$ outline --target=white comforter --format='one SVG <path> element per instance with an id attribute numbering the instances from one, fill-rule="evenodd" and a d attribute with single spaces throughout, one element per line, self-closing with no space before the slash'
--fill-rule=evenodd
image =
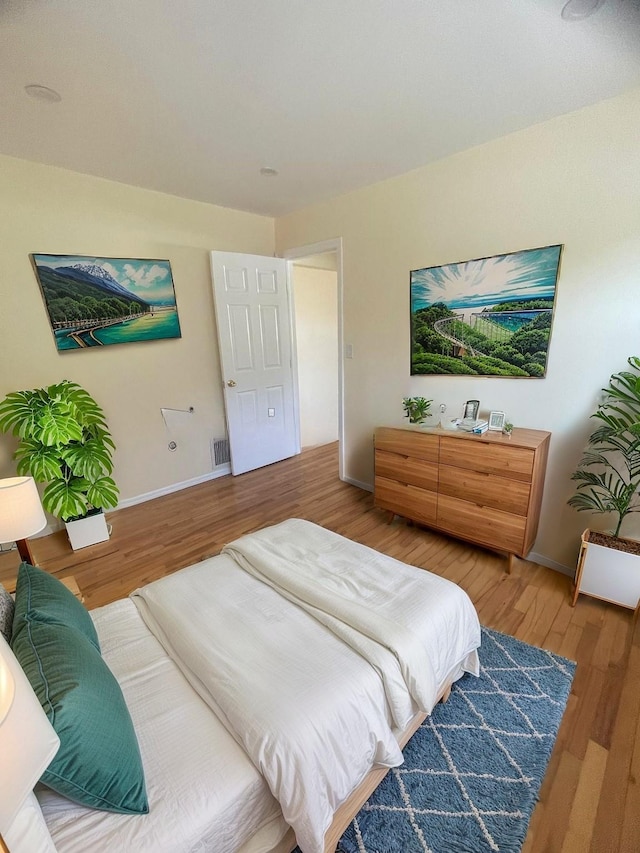
<path id="1" fill-rule="evenodd" d="M 438 698 L 438 691 L 448 672 L 442 669 L 462 660 L 480 645 L 480 630 L 476 612 L 468 596 L 455 585 L 428 572 L 410 566 L 307 521 L 292 519 L 239 538 L 224 548 L 245 570 L 303 608 L 365 658 L 380 673 L 396 727 L 405 728 L 417 708 L 429 714 Z M 424 633 L 426 619 L 437 630 Z M 416 705 L 407 704 L 407 693 Z M 437 607 L 446 600 L 448 607 Z"/>
<path id="2" fill-rule="evenodd" d="M 403 727 L 418 707 L 430 710 L 448 676 L 461 668 L 477 672 L 478 620 L 467 595 L 452 583 L 407 566 L 307 522 L 292 520 L 233 542 L 221 555 L 137 590 L 133 597 L 145 621 L 202 697 L 212 707 L 266 779 L 304 853 L 321 853 L 325 833 L 337 808 L 374 765 L 395 766 L 403 761 L 391 727 Z"/>

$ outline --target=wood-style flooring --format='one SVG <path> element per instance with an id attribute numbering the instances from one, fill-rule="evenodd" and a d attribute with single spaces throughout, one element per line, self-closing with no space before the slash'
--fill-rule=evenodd
<path id="1" fill-rule="evenodd" d="M 640 847 L 640 630 L 633 623 L 632 612 L 581 595 L 575 608 L 570 607 L 571 579 L 534 563 L 516 559 L 511 576 L 505 573 L 505 558 L 397 519 L 388 525 L 388 514 L 374 509 L 372 495 L 338 480 L 337 444 L 304 451 L 300 456 L 235 478 L 228 476 L 110 514 L 113 531 L 109 542 L 73 553 L 63 532 L 31 542 L 38 564 L 60 576 L 75 576 L 89 608 L 101 606 L 154 579 L 215 554 L 227 542 L 244 533 L 292 517 L 303 517 L 404 561 L 436 573 L 460 585 L 472 598 L 483 624 L 573 659 L 578 665 L 570 699 L 523 850 L 527 853 L 638 853 Z M 14 552 L 0 556 L 0 581 L 15 574 L 18 558 Z"/>

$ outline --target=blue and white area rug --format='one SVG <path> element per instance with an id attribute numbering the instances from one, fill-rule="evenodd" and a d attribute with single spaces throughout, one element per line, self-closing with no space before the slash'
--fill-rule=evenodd
<path id="1" fill-rule="evenodd" d="M 455 686 L 447 703 L 438 706 L 404 748 L 405 764 L 391 770 L 344 834 L 337 849 L 343 853 L 484 853 L 488 851 L 515 853 L 521 849 L 568 698 L 575 669 L 574 662 L 483 627 L 480 655 L 481 671 L 479 679 L 466 674 Z"/>

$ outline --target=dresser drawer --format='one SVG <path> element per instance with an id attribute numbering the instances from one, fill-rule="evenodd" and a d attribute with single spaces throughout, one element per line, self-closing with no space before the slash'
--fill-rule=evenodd
<path id="1" fill-rule="evenodd" d="M 500 510 L 440 494 L 437 503 L 437 527 L 456 536 L 500 550 L 525 556 L 522 552 L 526 522 L 525 517 L 510 514 Z"/>
<path id="2" fill-rule="evenodd" d="M 395 453 L 376 449 L 375 456 L 375 477 L 381 477 L 417 486 L 432 491 L 437 491 L 438 477 L 438 468 L 437 463 L 414 457 L 409 457 Z"/>
<path id="3" fill-rule="evenodd" d="M 386 428 L 382 427 L 375 430 L 375 449 L 426 460 L 434 463 L 438 463 L 439 443 L 440 439 L 438 435 L 427 434 L 405 429 Z"/>
<path id="4" fill-rule="evenodd" d="M 389 510 L 399 515 L 430 525 L 436 524 L 436 516 L 437 494 L 433 492 L 410 485 L 404 484 L 392 479 L 376 476 L 375 481 L 374 504 L 378 507 Z"/>
<path id="5" fill-rule="evenodd" d="M 441 437 L 440 442 L 440 464 L 468 469 L 526 482 L 531 482 L 533 473 L 534 451 L 530 449 L 504 444 L 496 444 L 478 441 Z"/>
<path id="6" fill-rule="evenodd" d="M 441 465 L 438 474 L 438 490 L 441 495 L 445 495 L 522 516 L 526 516 L 528 511 L 531 485 L 526 482 L 462 468 Z"/>

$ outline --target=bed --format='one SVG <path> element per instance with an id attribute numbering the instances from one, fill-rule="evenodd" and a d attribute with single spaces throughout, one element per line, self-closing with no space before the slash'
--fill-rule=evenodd
<path id="1" fill-rule="evenodd" d="M 404 564 L 301 519 L 291 519 L 229 543 L 221 554 L 145 586 L 128 598 L 91 612 L 103 659 L 119 684 L 137 738 L 149 807 L 148 814 L 118 814 L 81 805 L 40 784 L 27 804 L 30 826 L 43 814 L 52 850 L 64 853 L 118 851 L 136 853 L 288 853 L 298 844 L 303 853 L 334 851 L 341 832 L 389 767 L 402 763 L 400 746 L 464 672 L 477 674 L 480 628 L 473 604 L 459 587 L 430 573 Z M 11 853 L 28 853 L 24 823 L 5 837 Z"/>

